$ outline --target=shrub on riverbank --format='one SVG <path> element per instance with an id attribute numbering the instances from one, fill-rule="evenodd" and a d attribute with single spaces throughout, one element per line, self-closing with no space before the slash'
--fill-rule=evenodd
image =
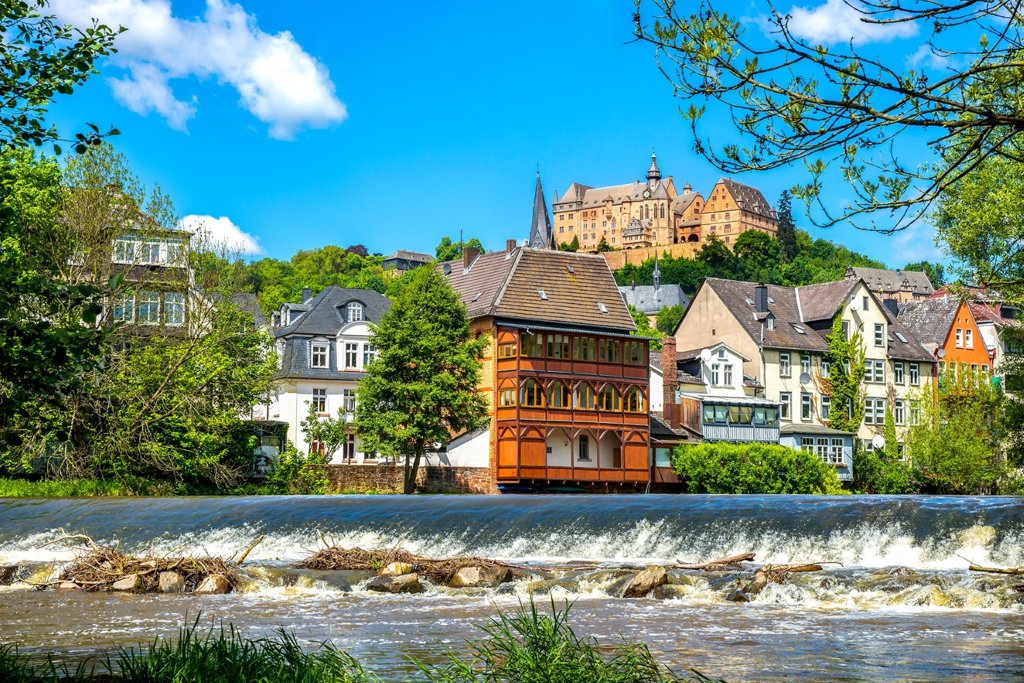
<path id="1" fill-rule="evenodd" d="M 753 494 L 820 494 L 831 495 L 844 493 L 835 469 L 811 453 L 777 445 L 755 443 L 745 444 L 717 443 L 706 443 L 693 446 L 680 446 L 672 454 L 672 466 L 682 481 L 686 493 Z"/>
<path id="2" fill-rule="evenodd" d="M 87 497 L 110 496 L 157 496 L 178 495 L 182 493 L 170 482 L 159 482 L 146 479 L 132 478 L 123 480 L 85 479 L 48 479 L 36 480 L 12 478 L 0 478 L 0 497 Z"/>

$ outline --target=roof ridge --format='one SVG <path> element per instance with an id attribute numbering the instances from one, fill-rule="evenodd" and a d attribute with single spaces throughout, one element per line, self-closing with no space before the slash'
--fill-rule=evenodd
<path id="1" fill-rule="evenodd" d="M 514 261 L 508 271 L 507 275 L 490 307 L 490 313 L 493 315 L 497 310 L 503 298 L 521 259 L 527 247 L 519 247 L 514 257 Z"/>

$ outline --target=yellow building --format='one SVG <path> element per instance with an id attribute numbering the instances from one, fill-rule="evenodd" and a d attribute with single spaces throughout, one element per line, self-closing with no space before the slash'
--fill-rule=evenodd
<path id="1" fill-rule="evenodd" d="M 700 244 L 713 233 L 730 246 L 744 230 L 757 229 L 775 236 L 777 225 L 775 212 L 758 189 L 725 178 L 718 180 L 707 200 L 687 183 L 681 195 L 677 191 L 672 177 L 663 178 L 653 152 L 645 181 L 637 180 L 631 183 L 602 187 L 593 187 L 574 182 L 560 198 L 556 195 L 553 205 L 553 234 L 556 244 L 567 244 L 578 238 L 580 251 L 596 251 L 602 239 L 614 250 L 647 249 L 675 244 Z"/>

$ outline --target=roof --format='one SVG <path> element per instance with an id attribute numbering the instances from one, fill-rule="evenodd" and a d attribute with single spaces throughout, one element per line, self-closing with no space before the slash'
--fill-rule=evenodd
<path id="1" fill-rule="evenodd" d="M 731 353 L 744 361 L 750 361 L 751 359 L 728 346 L 725 342 L 719 342 L 714 344 L 698 348 L 679 351 L 677 353 L 677 361 L 684 361 L 700 359 L 701 353 L 706 350 L 712 350 L 720 347 L 724 347 Z"/>
<path id="2" fill-rule="evenodd" d="M 918 300 L 902 304 L 899 309 L 899 314 L 897 319 L 901 325 L 910 330 L 917 339 L 923 342 L 942 346 L 945 342 L 961 304 L 960 300 L 950 297 Z"/>
<path id="3" fill-rule="evenodd" d="M 917 294 L 930 295 L 934 292 L 934 288 L 926 273 L 919 271 L 888 270 L 883 269 L 849 266 L 846 272 L 846 277 L 852 279 L 862 279 L 872 292 L 898 292 L 905 289 Z"/>
<path id="4" fill-rule="evenodd" d="M 266 329 L 268 326 L 268 321 L 260 306 L 256 295 L 251 293 L 236 293 L 231 296 L 231 301 L 238 309 L 246 312 L 253 316 L 254 324 L 257 329 Z"/>
<path id="5" fill-rule="evenodd" d="M 674 430 L 665 420 L 663 412 L 657 411 L 651 411 L 649 418 L 650 435 L 653 441 L 673 441 L 681 439 L 690 440 L 700 440 L 700 435 L 683 425 Z"/>
<path id="6" fill-rule="evenodd" d="M 840 430 L 833 429 L 823 425 L 815 423 L 790 423 L 781 425 L 780 434 L 785 435 L 797 435 L 801 434 L 816 435 L 854 436 L 854 433 Z"/>
<path id="7" fill-rule="evenodd" d="M 381 294 L 373 290 L 363 289 L 347 289 L 332 285 L 322 291 L 306 303 L 308 310 L 293 323 L 276 331 L 274 336 L 279 338 L 294 335 L 317 336 L 335 336 L 341 327 L 346 324 L 347 304 L 354 301 L 364 304 L 363 319 L 373 323 L 378 322 L 385 312 L 390 308 L 391 302 Z"/>
<path id="8" fill-rule="evenodd" d="M 399 259 L 424 263 L 428 263 L 434 260 L 434 257 L 428 254 L 424 253 L 405 250 L 397 250 L 383 260 L 387 261 Z"/>
<path id="9" fill-rule="evenodd" d="M 535 248 L 553 248 L 554 234 L 542 188 L 540 176 L 538 171 L 536 182 L 533 210 L 529 241 L 529 246 Z"/>
<path id="10" fill-rule="evenodd" d="M 657 287 L 646 285 L 620 286 L 618 289 L 626 303 L 647 314 L 655 314 L 666 306 L 680 305 L 684 307 L 689 304 L 689 299 L 678 284 L 668 284 Z"/>
<path id="11" fill-rule="evenodd" d="M 776 213 L 772 206 L 765 198 L 761 191 L 751 186 L 736 182 L 730 178 L 722 178 L 718 181 L 724 184 L 741 210 L 764 216 L 773 220 L 777 218 Z"/>
<path id="12" fill-rule="evenodd" d="M 828 320 L 832 320 L 858 283 L 856 280 L 842 280 L 831 282 L 805 286 L 797 288 L 797 293 L 802 318 L 805 322 Z"/>
<path id="13" fill-rule="evenodd" d="M 559 204 L 582 202 L 582 208 L 594 208 L 603 206 L 605 202 L 610 200 L 614 205 L 628 201 L 638 201 L 642 199 L 644 190 L 648 188 L 648 182 L 637 180 L 631 183 L 599 187 L 592 187 L 574 183 L 558 202 Z M 671 175 L 667 178 L 655 181 L 652 186 L 652 197 L 657 198 L 670 198 L 669 187 L 673 181 Z"/>
<path id="14" fill-rule="evenodd" d="M 701 196 L 700 194 L 692 191 L 684 191 L 683 193 L 674 198 L 671 205 L 672 211 L 676 214 L 682 215 L 695 199 Z"/>
<path id="15" fill-rule="evenodd" d="M 691 399 L 713 404 L 765 406 L 766 407 L 778 406 L 779 402 L 760 397 L 744 395 L 732 395 L 696 394 L 681 392 L 681 395 Z"/>
<path id="16" fill-rule="evenodd" d="M 464 268 L 461 261 L 452 261 L 439 266 L 449 283 L 459 295 L 471 318 L 490 316 L 512 320 L 537 322 L 597 330 L 629 332 L 636 328 L 604 258 L 598 254 L 588 254 L 519 247 L 510 252 L 495 252 L 478 256 L 468 268 Z"/>

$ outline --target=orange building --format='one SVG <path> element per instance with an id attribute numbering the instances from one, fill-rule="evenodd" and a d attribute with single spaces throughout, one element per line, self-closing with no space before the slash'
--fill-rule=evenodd
<path id="1" fill-rule="evenodd" d="M 620 485 L 638 488 L 649 482 L 648 340 L 629 335 L 636 329 L 607 265 L 601 256 L 519 247 L 511 240 L 505 251 L 478 255 L 469 249 L 464 259 L 438 266 L 466 306 L 473 331 L 493 338 L 484 361 L 481 388 L 490 402 L 489 464 L 497 485 L 542 488 L 565 485 Z"/>
<path id="2" fill-rule="evenodd" d="M 987 376 L 992 371 L 992 359 L 974 315 L 968 303 L 950 296 L 907 302 L 900 306 L 898 320 L 908 328 L 935 357 L 939 364 L 939 375 L 952 371 L 957 374 L 967 372 L 981 376 Z"/>

